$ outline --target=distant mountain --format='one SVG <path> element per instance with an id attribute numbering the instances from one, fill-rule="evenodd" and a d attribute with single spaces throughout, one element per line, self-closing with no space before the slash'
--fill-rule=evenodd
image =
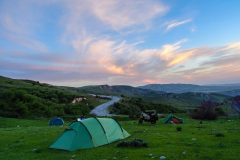
<path id="1" fill-rule="evenodd" d="M 138 88 L 130 86 L 124 85 L 117 85 L 113 86 L 105 85 L 95 85 L 91 86 L 88 86 L 80 87 L 77 89 L 81 92 L 90 93 L 98 94 L 111 95 L 118 95 L 135 96 L 144 96 L 153 95 L 157 96 L 158 95 L 165 94 L 165 92 L 155 91 L 147 89 Z"/>
<path id="2" fill-rule="evenodd" d="M 195 92 L 209 93 L 214 92 L 224 92 L 236 90 L 240 89 L 240 84 L 232 84 L 214 85 L 203 85 L 185 84 L 148 84 L 150 85 L 140 86 L 138 88 L 154 90 L 154 91 L 158 91 L 170 93 L 178 93 Z"/>
<path id="3" fill-rule="evenodd" d="M 233 90 L 229 91 L 219 92 L 221 94 L 229 96 L 234 96 L 232 97 L 240 95 L 240 89 L 236 89 L 238 90 Z"/>
<path id="4" fill-rule="evenodd" d="M 181 108 L 192 108 L 196 107 L 200 105 L 202 101 L 207 100 L 211 100 L 217 102 L 222 102 L 230 98 L 228 97 L 230 96 L 216 93 L 199 93 L 195 92 L 177 93 L 168 93 L 160 91 L 157 91 L 149 89 L 145 89 L 136 87 L 119 85 L 112 86 L 106 85 L 97 85 L 95 86 L 87 86 L 78 88 L 80 92 L 87 93 L 99 94 L 110 95 L 122 95 L 134 97 L 138 97 L 143 99 L 146 101 L 148 101 L 170 105 Z"/>
<path id="5" fill-rule="evenodd" d="M 208 86 L 240 86 L 240 83 L 232 83 L 228 84 L 212 84 Z"/>

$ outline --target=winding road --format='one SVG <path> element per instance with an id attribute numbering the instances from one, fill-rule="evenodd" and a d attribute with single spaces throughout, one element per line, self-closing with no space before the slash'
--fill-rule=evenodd
<path id="1" fill-rule="evenodd" d="M 93 114 L 97 116 L 111 116 L 113 115 L 109 114 L 108 108 L 115 103 L 121 100 L 121 98 L 116 96 L 111 96 L 111 100 L 107 102 L 97 106 L 89 113 L 92 114 Z"/>

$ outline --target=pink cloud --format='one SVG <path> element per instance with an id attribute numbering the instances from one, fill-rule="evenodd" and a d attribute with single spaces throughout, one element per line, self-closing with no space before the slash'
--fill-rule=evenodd
<path id="1" fill-rule="evenodd" d="M 85 77 L 84 79 L 90 83 L 103 82 L 111 84 L 123 83 L 124 82 L 129 84 L 157 83 L 177 82 L 188 83 L 201 83 L 218 81 L 225 81 L 239 78 L 239 71 L 240 65 L 238 61 L 240 57 L 239 53 L 239 45 L 231 45 L 238 43 L 234 43 L 227 45 L 213 48 L 209 47 L 199 48 L 194 48 L 186 50 L 181 50 L 181 46 L 166 51 L 162 47 L 158 49 L 147 49 L 139 50 L 133 45 L 125 43 L 118 43 L 108 39 L 103 40 L 96 40 L 89 43 L 86 49 L 86 54 L 73 54 L 69 57 L 67 57 L 67 53 L 57 57 L 51 54 L 38 57 L 32 57 L 32 64 L 26 64 L 21 62 L 16 63 L 16 56 L 13 63 L 2 63 L 2 69 L 10 70 L 17 70 L 25 72 L 34 72 L 39 73 L 33 76 L 44 75 L 45 77 L 53 77 L 48 79 L 60 84 L 60 80 L 56 77 L 61 77 L 61 83 L 65 84 L 69 81 L 81 79 L 81 77 Z M 168 58 L 155 55 L 167 54 L 172 55 Z M 29 58 L 29 56 L 23 57 L 19 55 L 19 60 Z M 38 64 L 37 60 L 40 62 L 45 59 L 46 64 Z M 92 75 L 96 75 L 94 79 L 86 77 L 92 77 Z M 205 57 L 215 57 L 213 58 L 203 58 Z M 80 86 L 82 81 L 78 81 Z M 68 75 L 66 77 L 62 75 Z"/>
<path id="2" fill-rule="evenodd" d="M 135 42 L 129 42 L 124 39 L 122 35 L 135 31 L 135 27 L 143 29 L 151 27 L 151 23 L 156 17 L 160 18 L 167 13 L 169 7 L 159 1 L 150 0 L 148 1 L 138 1 L 132 0 L 128 1 L 112 0 L 108 0 L 98 3 L 92 0 L 74 0 L 70 1 L 66 0 L 51 0 L 51 2 L 42 2 L 27 1 L 19 2 L 13 5 L 11 4 L 3 10 L 0 10 L 0 24 L 3 29 L 1 33 L 2 38 L 23 47 L 28 48 L 24 52 L 16 51 L 12 49 L 8 51 L 1 49 L 0 70 L 5 71 L 13 71 L 28 75 L 34 79 L 43 78 L 47 81 L 59 84 L 68 84 L 68 82 L 77 85 L 88 82 L 89 84 L 104 83 L 115 84 L 124 83 L 130 84 L 180 82 L 194 82 L 215 81 L 219 80 L 226 81 L 233 79 L 239 79 L 240 42 L 236 42 L 225 45 L 213 47 L 203 47 L 183 49 L 184 43 L 187 43 L 187 39 L 181 39 L 174 43 L 164 44 L 155 48 L 140 48 L 139 44 L 143 43 L 144 39 L 140 38 Z M 47 44 L 39 40 L 35 35 L 39 29 L 41 17 L 44 11 L 41 7 L 52 5 L 59 5 L 64 13 L 55 24 L 59 23 L 61 32 L 59 39 L 60 46 L 66 47 L 68 51 L 64 51 L 57 53 L 53 52 L 49 49 Z M 181 21 L 174 21 L 167 24 L 166 29 L 170 30 L 193 21 L 190 19 L 186 19 Z M 109 31 L 117 34 L 119 36 L 104 35 Z"/>
<path id="3" fill-rule="evenodd" d="M 162 83 L 158 80 L 152 79 L 145 79 L 144 78 L 143 83 L 148 84 L 155 84 Z"/>

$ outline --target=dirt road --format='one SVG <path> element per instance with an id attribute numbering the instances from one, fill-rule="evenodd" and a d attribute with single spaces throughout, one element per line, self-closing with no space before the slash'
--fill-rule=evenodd
<path id="1" fill-rule="evenodd" d="M 111 96 L 111 100 L 94 108 L 90 113 L 95 115 L 98 116 L 111 116 L 111 114 L 109 114 L 108 108 L 112 105 L 120 100 L 121 100 L 121 98 L 116 96 Z"/>

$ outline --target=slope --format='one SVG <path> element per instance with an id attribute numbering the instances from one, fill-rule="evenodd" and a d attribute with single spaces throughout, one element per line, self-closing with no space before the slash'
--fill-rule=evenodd
<path id="1" fill-rule="evenodd" d="M 77 115 L 84 114 L 88 114 L 90 110 L 96 106 L 96 105 L 100 104 L 105 101 L 89 96 L 88 96 L 73 88 L 67 87 L 60 87 L 54 86 L 47 84 L 41 83 L 37 81 L 25 80 L 18 80 L 4 77 L 0 76 L 0 116 L 10 117 L 27 118 L 35 118 L 56 116 Z M 87 100 L 77 104 L 71 104 L 71 101 L 76 97 L 80 97 L 82 96 L 87 97 Z"/>
<path id="2" fill-rule="evenodd" d="M 143 86 L 139 86 L 138 88 L 154 90 L 155 91 L 159 91 L 171 93 L 177 93 L 194 92 L 202 92 L 206 93 L 215 92 L 223 92 L 230 91 L 238 89 L 240 89 L 240 85 L 238 84 L 232 84 L 214 85 L 203 85 L 185 84 L 150 84 Z"/>

